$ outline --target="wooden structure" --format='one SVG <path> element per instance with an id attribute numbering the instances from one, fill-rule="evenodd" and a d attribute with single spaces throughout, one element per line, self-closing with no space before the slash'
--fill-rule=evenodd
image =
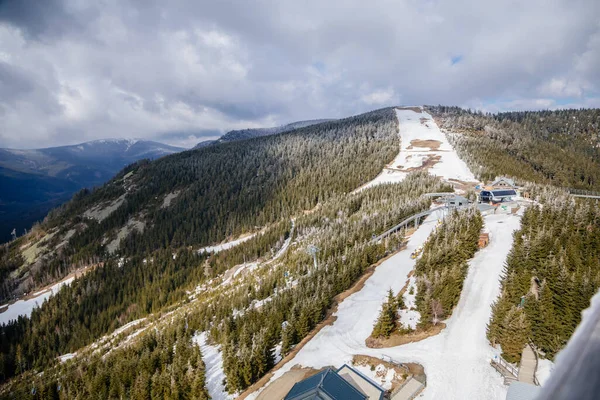
<path id="1" fill-rule="evenodd" d="M 479 237 L 478 244 L 479 248 L 483 248 L 486 247 L 489 243 L 489 233 L 482 232 Z"/>
<path id="2" fill-rule="evenodd" d="M 501 374 L 504 379 L 504 384 L 509 385 L 513 382 L 518 380 L 518 375 L 519 371 L 516 367 L 509 363 L 500 356 L 496 356 L 496 357 L 490 360 L 490 364 L 495 370 Z"/>
<path id="3" fill-rule="evenodd" d="M 491 366 L 503 376 L 505 385 L 510 385 L 512 382 L 517 381 L 527 383 L 532 385 L 541 386 L 536 376 L 536 373 L 538 365 L 538 359 L 537 354 L 532 345 L 528 343 L 523 350 L 519 367 L 517 367 L 512 364 L 508 363 L 505 359 L 500 356 L 496 356 L 492 359 L 490 361 Z"/>

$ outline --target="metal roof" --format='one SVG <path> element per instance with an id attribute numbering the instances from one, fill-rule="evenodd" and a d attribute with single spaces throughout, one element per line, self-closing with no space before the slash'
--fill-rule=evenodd
<path id="1" fill-rule="evenodd" d="M 534 400 L 540 392 L 541 388 L 537 386 L 522 382 L 516 381 L 509 386 L 506 398 L 506 400 Z"/>
<path id="2" fill-rule="evenodd" d="M 490 190 L 490 193 L 495 197 L 503 197 L 516 196 L 517 194 L 517 192 L 513 189 L 498 189 L 496 190 Z"/>
<path id="3" fill-rule="evenodd" d="M 295 384 L 285 397 L 284 400 L 309 399 L 319 399 L 326 398 L 323 394 L 335 400 L 366 400 L 368 397 L 360 392 L 336 373 L 333 369 L 328 368 L 306 379 Z"/>

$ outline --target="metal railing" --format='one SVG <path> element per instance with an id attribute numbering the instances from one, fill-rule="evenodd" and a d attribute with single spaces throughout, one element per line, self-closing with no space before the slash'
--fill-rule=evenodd
<path id="1" fill-rule="evenodd" d="M 567 192 L 574 197 L 591 198 L 596 199 L 600 199 L 600 192 L 591 191 L 587 190 L 577 189 L 566 188 Z"/>
<path id="2" fill-rule="evenodd" d="M 534 354 L 536 362 L 534 371 L 533 376 L 533 380 L 535 385 L 537 386 L 541 386 L 538 379 L 536 375 L 538 367 L 539 359 L 537 348 L 536 348 L 531 339 L 529 339 L 528 344 L 531 348 Z"/>
<path id="3" fill-rule="evenodd" d="M 493 367 L 504 376 L 502 369 L 514 376 L 515 379 L 518 378 L 519 369 L 508 362 L 500 356 L 498 356 L 498 358 L 490 360 Z M 497 366 L 503 367 L 501 368 L 503 369 L 498 368 Z"/>

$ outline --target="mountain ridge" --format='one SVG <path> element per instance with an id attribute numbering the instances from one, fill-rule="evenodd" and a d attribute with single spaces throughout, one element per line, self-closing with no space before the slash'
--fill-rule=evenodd
<path id="1" fill-rule="evenodd" d="M 0 232 L 0 242 L 10 240 L 12 228 L 20 235 L 25 229 L 29 229 L 34 222 L 43 219 L 48 211 L 70 198 L 77 190 L 97 186 L 111 179 L 116 173 L 127 165 L 144 158 L 154 159 L 186 149 L 180 148 L 152 141 L 137 139 L 100 139 L 79 144 L 35 149 L 22 149 L 0 148 L 0 181 L 3 189 L 0 195 L 0 225 L 7 227 Z"/>
<path id="2" fill-rule="evenodd" d="M 326 122 L 336 121 L 334 119 L 317 119 L 313 120 L 308 120 L 298 121 L 287 124 L 274 127 L 262 128 L 250 128 L 238 130 L 233 130 L 229 131 L 218 139 L 199 142 L 193 149 L 201 148 L 215 144 L 249 139 L 282 133 Z"/>

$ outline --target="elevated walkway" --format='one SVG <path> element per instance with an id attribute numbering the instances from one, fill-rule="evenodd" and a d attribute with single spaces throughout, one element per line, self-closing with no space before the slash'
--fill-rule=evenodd
<path id="1" fill-rule="evenodd" d="M 498 357 L 490 361 L 491 366 L 503 376 L 505 385 L 510 385 L 512 382 L 517 381 L 533 385 L 540 386 L 535 374 L 537 370 L 538 360 L 537 355 L 531 345 L 527 344 L 523 350 L 521 357 L 521 362 L 518 368 L 508 362 L 501 357 Z"/>
<path id="2" fill-rule="evenodd" d="M 414 223 L 416 228 L 419 223 L 421 218 L 425 217 L 437 211 L 443 210 L 447 208 L 447 206 L 443 206 L 438 207 L 416 214 L 411 216 L 401 222 L 395 226 L 376 237 L 371 240 L 375 243 L 405 227 L 410 223 Z"/>
<path id="3" fill-rule="evenodd" d="M 517 381 L 519 372 L 518 369 L 508 362 L 501 357 L 496 358 L 491 360 L 490 363 L 493 368 L 503 376 L 505 385 L 510 385 L 511 382 Z"/>
<path id="4" fill-rule="evenodd" d="M 531 384 L 535 384 L 535 373 L 537 366 L 537 358 L 533 350 L 529 344 L 524 348 L 521 357 L 521 362 L 520 367 L 518 373 L 518 381 Z"/>
<path id="5" fill-rule="evenodd" d="M 572 197 L 587 198 L 596 199 L 600 199 L 600 192 L 589 191 L 585 190 L 577 189 L 573 189 L 567 188 L 567 190 Z"/>

